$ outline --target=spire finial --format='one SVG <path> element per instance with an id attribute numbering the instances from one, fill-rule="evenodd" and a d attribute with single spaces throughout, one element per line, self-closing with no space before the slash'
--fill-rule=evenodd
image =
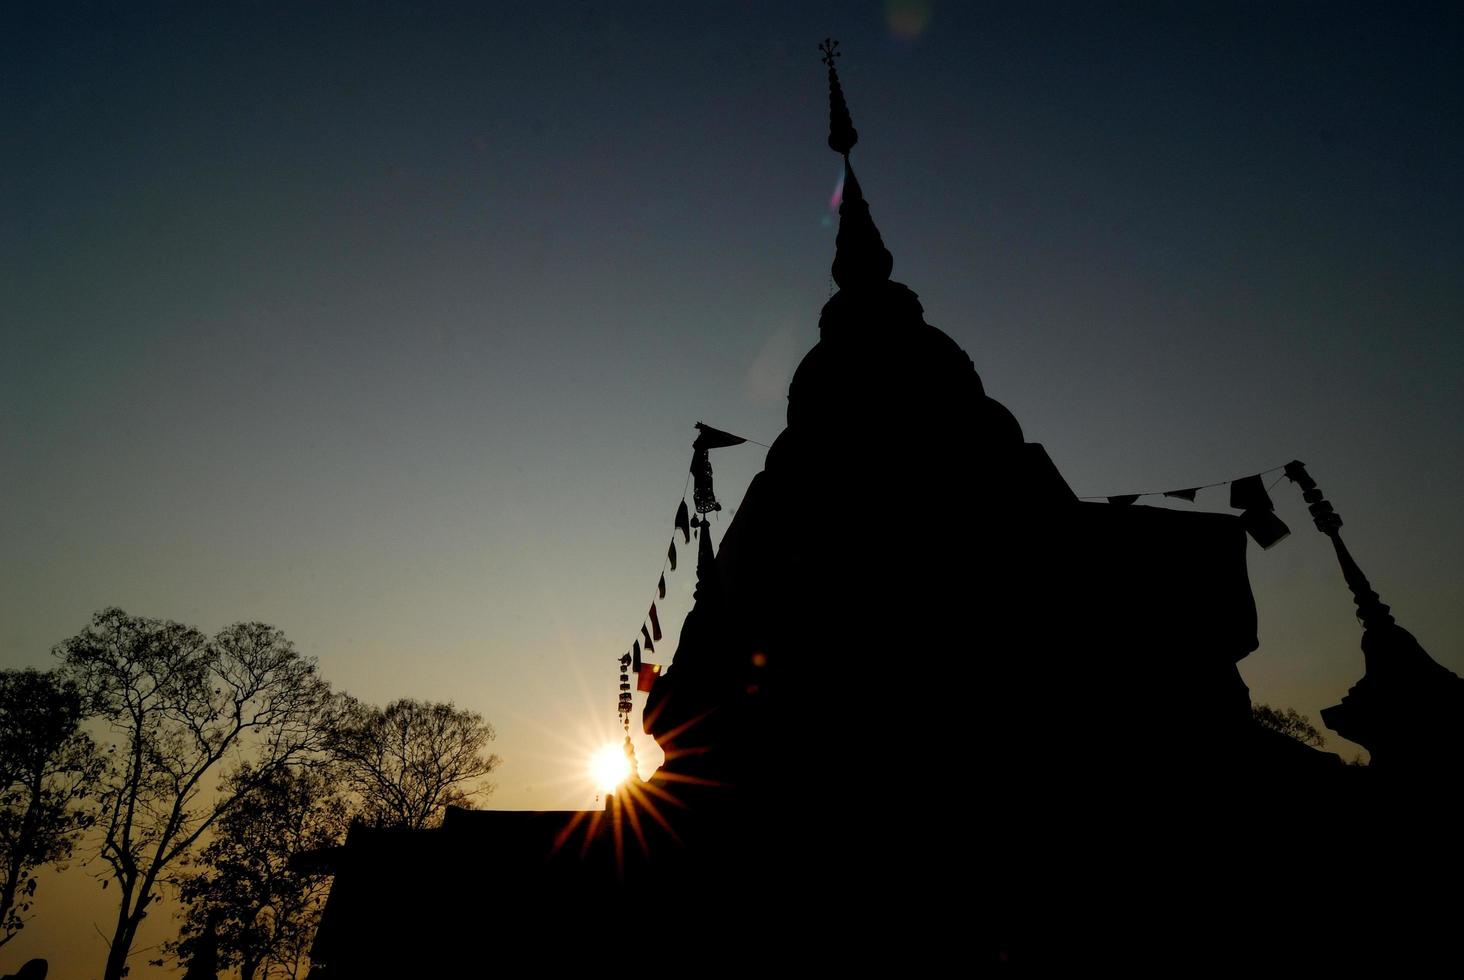
<path id="1" fill-rule="evenodd" d="M 830 93 L 830 128 L 828 144 L 834 151 L 846 157 L 857 141 L 857 132 L 853 126 L 835 66 L 835 60 L 843 55 L 838 51 L 839 41 L 827 37 L 818 45 L 822 55 L 821 61 L 828 67 L 828 77 Z"/>
<path id="2" fill-rule="evenodd" d="M 832 270 L 833 279 L 842 288 L 889 280 L 893 260 L 869 214 L 869 209 L 849 161 L 849 153 L 859 138 L 852 122 L 835 66 L 835 59 L 841 56 L 836 39 L 826 38 L 819 46 L 823 62 L 828 68 L 830 111 L 829 147 L 843 156 L 845 173 L 840 208 L 840 227 L 836 240 L 836 253 Z"/>
<path id="3" fill-rule="evenodd" d="M 837 40 L 826 37 L 819 45 L 819 49 L 823 55 L 822 62 L 832 70 L 835 68 L 834 59 L 841 57 L 841 53 L 837 51 L 839 44 Z"/>

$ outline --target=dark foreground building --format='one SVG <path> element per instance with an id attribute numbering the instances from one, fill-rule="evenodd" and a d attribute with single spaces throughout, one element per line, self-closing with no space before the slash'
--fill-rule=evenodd
<path id="1" fill-rule="evenodd" d="M 624 788 L 604 814 L 452 811 L 439 831 L 353 831 L 344 848 L 309 858 L 336 878 L 314 951 L 317 977 L 462 976 L 575 964 L 658 975 L 751 968 L 924 972 L 1083 965 L 1144 971 L 1382 964 L 1400 968 L 1457 952 L 1460 839 L 1453 805 L 1463 685 L 1398 628 L 1344 551 L 1330 508 L 1298 467 L 1318 527 L 1334 539 L 1366 629 L 1367 676 L 1326 721 L 1372 749 L 1376 765 L 1358 768 L 1256 726 L 1236 663 L 1259 646 L 1240 517 L 1078 502 L 1041 446 L 1026 441 L 1015 417 L 986 394 L 970 356 L 925 318 L 916 293 L 891 279 L 892 263 L 848 159 L 856 136 L 831 66 L 831 144 L 847 167 L 833 276 L 839 288 L 821 312 L 818 339 L 791 382 L 787 422 L 720 543 L 699 528 L 698 592 L 671 669 L 650 694 L 644 723 L 667 753 L 653 780 Z"/>

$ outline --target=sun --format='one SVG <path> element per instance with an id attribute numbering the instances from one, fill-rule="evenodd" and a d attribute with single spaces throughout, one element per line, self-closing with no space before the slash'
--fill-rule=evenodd
<path id="1" fill-rule="evenodd" d="M 630 763 L 622 747 L 612 743 L 603 746 L 595 751 L 589 759 L 588 772 L 597 790 L 601 792 L 611 792 L 630 776 Z"/>

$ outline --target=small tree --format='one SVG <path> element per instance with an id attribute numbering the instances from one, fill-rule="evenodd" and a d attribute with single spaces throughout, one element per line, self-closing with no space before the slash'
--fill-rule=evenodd
<path id="1" fill-rule="evenodd" d="M 382 709 L 352 701 L 331 739 L 331 754 L 341 768 L 343 780 L 357 797 L 362 819 L 374 825 L 420 829 L 438 823 L 447 804 L 467 804 L 472 797 L 490 792 L 492 787 L 481 782 L 501 761 L 486 749 L 496 733 L 480 715 L 448 704 L 402 699 Z"/>
<path id="2" fill-rule="evenodd" d="M 231 776 L 230 785 L 247 784 L 236 805 L 218 820 L 212 841 L 200 852 L 197 864 L 203 870 L 181 881 L 185 938 L 165 945 L 165 951 L 191 963 L 198 957 L 213 957 L 216 969 L 237 966 L 242 980 L 260 977 L 300 977 L 331 879 L 292 868 L 289 861 L 294 854 L 339 844 L 348 825 L 347 809 L 327 768 L 314 767 L 293 771 L 282 768 L 261 783 L 248 768 Z"/>
<path id="3" fill-rule="evenodd" d="M 78 728 L 82 718 L 82 698 L 75 685 L 59 679 L 54 673 L 30 669 L 0 672 L 0 947 L 11 940 L 23 927 L 37 888 L 36 869 L 68 859 L 78 835 L 92 815 L 80 805 L 94 784 L 102 766 L 94 741 Z"/>
<path id="4" fill-rule="evenodd" d="M 1319 748 L 1325 745 L 1325 736 L 1305 717 L 1289 706 L 1283 711 L 1275 709 L 1266 704 L 1252 706 L 1252 713 L 1256 722 L 1262 727 L 1290 737 L 1309 746 Z"/>
<path id="5" fill-rule="evenodd" d="M 118 884 L 118 909 L 104 972 L 104 980 L 117 980 L 127 974 L 127 962 L 138 927 L 170 872 L 207 830 L 255 787 L 314 752 L 321 744 L 331 701 L 327 686 L 278 629 L 259 623 L 241 623 L 224 629 L 211 640 L 190 626 L 130 616 L 114 607 L 96 614 L 88 628 L 56 648 L 68 674 L 76 680 L 90 712 L 107 721 L 116 759 L 103 782 L 99 799 L 100 858 L 107 866 L 102 885 Z M 249 775 L 230 781 L 216 794 L 211 782 L 230 765 Z"/>

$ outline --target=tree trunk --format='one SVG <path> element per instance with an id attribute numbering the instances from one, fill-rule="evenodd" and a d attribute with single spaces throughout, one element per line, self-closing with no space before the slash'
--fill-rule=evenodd
<path id="1" fill-rule="evenodd" d="M 103 980 L 122 980 L 128 971 L 127 962 L 136 933 L 150 900 L 145 890 L 129 914 L 128 910 L 132 893 L 128 888 L 119 898 L 121 899 L 116 928 L 110 944 Z"/>
<path id="2" fill-rule="evenodd" d="M 127 970 L 127 961 L 137 928 L 137 922 L 123 914 L 119 914 L 118 924 L 110 944 L 103 980 L 122 980 Z"/>

